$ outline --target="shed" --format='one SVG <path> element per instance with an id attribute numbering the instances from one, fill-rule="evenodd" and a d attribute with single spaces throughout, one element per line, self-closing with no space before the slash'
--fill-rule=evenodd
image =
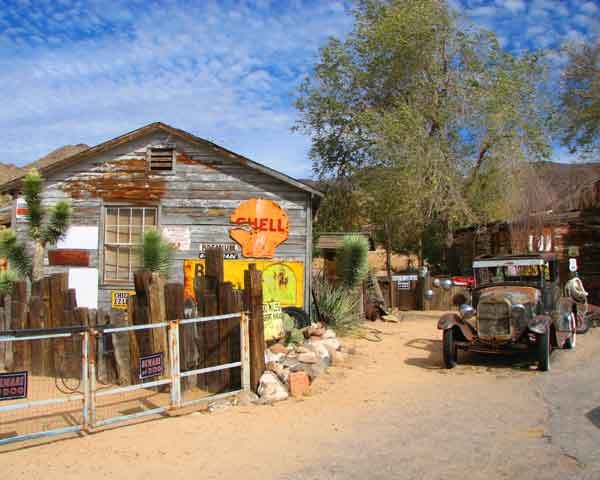
<path id="1" fill-rule="evenodd" d="M 337 250 L 343 243 L 343 238 L 348 235 L 358 235 L 366 238 L 369 243 L 369 250 L 373 251 L 375 248 L 373 240 L 369 233 L 361 232 L 327 232 L 319 235 L 317 242 L 317 246 L 320 250 L 324 260 L 324 270 L 326 278 L 335 281 L 337 278 L 335 259 Z"/>
<path id="2" fill-rule="evenodd" d="M 263 273 L 264 301 L 305 308 L 310 302 L 312 221 L 322 194 L 313 188 L 284 174 L 185 131 L 157 122 L 40 167 L 44 178 L 43 203 L 48 207 L 60 200 L 68 200 L 73 208 L 72 224 L 65 238 L 48 250 L 45 260 L 45 274 L 69 272 L 69 288 L 76 288 L 78 305 L 94 308 L 126 308 L 127 298 L 133 291 L 133 273 L 140 265 L 138 250 L 144 230 L 157 227 L 177 248 L 169 280 L 184 283 L 186 296 L 193 296 L 194 277 L 204 273 L 204 251 L 210 246 L 221 245 L 225 252 L 224 279 L 242 287 L 243 273 L 249 263 L 255 263 Z M 12 195 L 11 225 L 22 239 L 27 234 L 20 193 L 24 173 L 0 185 L 0 192 Z"/>

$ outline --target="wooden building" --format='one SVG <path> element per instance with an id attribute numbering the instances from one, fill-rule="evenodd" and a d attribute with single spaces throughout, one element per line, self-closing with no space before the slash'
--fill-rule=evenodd
<path id="1" fill-rule="evenodd" d="M 533 214 L 526 218 L 511 222 L 505 221 L 482 226 L 473 226 L 456 231 L 454 235 L 454 243 L 448 254 L 449 270 L 454 274 L 463 275 L 472 273 L 471 265 L 475 257 L 487 254 L 496 255 L 535 252 L 554 252 L 559 260 L 561 279 L 568 279 L 570 274 L 568 268 L 570 259 L 577 259 L 578 273 L 590 295 L 590 302 L 600 305 L 600 179 L 596 179 L 580 187 L 571 198 L 566 199 L 554 209 Z M 564 208 L 567 204 L 572 208 Z"/>
<path id="2" fill-rule="evenodd" d="M 65 238 L 46 253 L 45 274 L 69 271 L 69 287 L 77 289 L 77 300 L 80 305 L 95 308 L 124 308 L 133 289 L 133 272 L 141 265 L 138 250 L 143 233 L 149 228 L 158 228 L 177 248 L 169 281 L 185 282 L 187 291 L 193 287 L 193 277 L 204 273 L 203 253 L 209 245 L 222 245 L 226 253 L 225 279 L 242 288 L 244 271 L 249 263 L 255 263 L 263 272 L 265 301 L 306 308 L 310 301 L 312 221 L 322 194 L 306 184 L 194 135 L 161 123 L 153 123 L 141 128 L 42 167 L 41 172 L 45 180 L 43 198 L 48 207 L 60 200 L 68 200 L 73 208 L 72 224 Z M 22 238 L 26 234 L 26 207 L 21 194 L 22 175 L 0 185 L 0 193 L 12 195 L 11 225 Z"/>

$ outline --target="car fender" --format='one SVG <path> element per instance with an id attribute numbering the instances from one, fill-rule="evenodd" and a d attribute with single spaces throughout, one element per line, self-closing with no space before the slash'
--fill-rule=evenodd
<path id="1" fill-rule="evenodd" d="M 446 313 L 440 317 L 438 323 L 437 328 L 441 330 L 447 330 L 456 326 L 460 329 L 463 335 L 468 341 L 473 341 L 474 335 L 471 326 L 461 321 L 460 316 L 455 313 Z"/>
<path id="2" fill-rule="evenodd" d="M 531 331 L 538 334 L 543 334 L 547 331 L 551 324 L 552 320 L 548 315 L 536 315 L 529 321 L 528 328 Z"/>

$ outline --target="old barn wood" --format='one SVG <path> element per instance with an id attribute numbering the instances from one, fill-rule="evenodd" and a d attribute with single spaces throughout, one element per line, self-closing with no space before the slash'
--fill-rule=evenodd
<path id="1" fill-rule="evenodd" d="M 321 194 L 308 185 L 196 136 L 162 123 L 154 123 L 45 166 L 40 170 L 45 179 L 43 194 L 44 204 L 49 207 L 59 200 L 68 200 L 73 208 L 72 225 L 65 239 L 49 252 L 45 261 L 45 274 L 66 273 L 67 287 L 76 289 L 78 306 L 117 312 L 127 310 L 128 297 L 134 290 L 134 274 L 139 266 L 138 246 L 145 230 L 156 226 L 178 248 L 168 281 L 185 284 L 185 299 L 194 299 L 195 277 L 203 275 L 206 267 L 203 253 L 208 246 L 221 246 L 227 253 L 223 281 L 231 282 L 234 289 L 243 289 L 244 271 L 254 262 L 263 273 L 264 301 L 307 308 L 310 298 L 312 222 Z M 0 186 L 1 191 L 14 197 L 11 225 L 22 238 L 26 232 L 26 218 L 15 206 L 21 201 L 22 176 Z"/>

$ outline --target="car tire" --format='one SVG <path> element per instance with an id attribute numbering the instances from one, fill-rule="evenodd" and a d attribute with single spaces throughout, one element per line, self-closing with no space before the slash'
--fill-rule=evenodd
<path id="1" fill-rule="evenodd" d="M 541 371 L 550 371 L 550 353 L 551 349 L 550 342 L 550 329 L 548 328 L 544 334 L 538 335 L 538 369 Z"/>
<path id="2" fill-rule="evenodd" d="M 455 367 L 457 363 L 457 349 L 454 343 L 453 336 L 453 330 L 454 329 L 450 328 L 443 331 L 443 361 L 445 369 L 450 369 Z"/>

